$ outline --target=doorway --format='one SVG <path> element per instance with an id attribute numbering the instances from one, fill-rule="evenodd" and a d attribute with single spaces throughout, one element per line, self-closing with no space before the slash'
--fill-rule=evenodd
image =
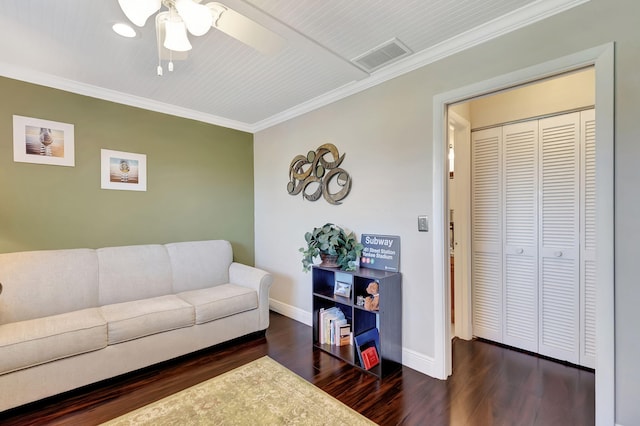
<path id="1" fill-rule="evenodd" d="M 598 261 L 596 297 L 597 308 L 596 321 L 597 344 L 596 351 L 596 412 L 598 424 L 613 424 L 615 411 L 614 303 L 613 292 L 614 284 L 613 181 L 614 101 L 614 44 L 610 43 L 484 81 L 434 96 L 434 113 L 433 140 L 442 142 L 433 144 L 434 194 L 434 222 L 434 265 L 433 269 L 435 333 L 434 376 L 445 379 L 451 374 L 450 304 L 449 285 L 449 216 L 447 194 L 447 183 L 449 176 L 446 166 L 446 134 L 448 126 L 447 111 L 449 105 L 590 66 L 595 66 L 596 110 L 596 120 L 598 127 L 596 138 L 596 171 L 598 178 L 596 189 L 598 194 L 596 230 L 598 237 L 597 257 Z"/>
<path id="2" fill-rule="evenodd" d="M 561 75 L 449 106 L 447 142 L 449 170 L 449 189 L 452 335 L 468 341 L 473 335 L 594 369 L 595 306 L 593 297 L 595 261 L 590 247 L 595 245 L 593 203 L 593 177 L 592 154 L 593 132 L 584 133 L 578 117 L 593 111 L 595 100 L 595 75 L 593 66 Z M 467 130 L 469 125 L 477 145 L 470 163 L 472 147 Z M 562 258 L 550 257 L 549 247 L 565 252 Z M 547 249 L 538 255 L 538 244 Z M 563 194 L 562 201 L 558 200 L 558 190 Z M 538 178 L 546 182 L 538 187 Z M 538 142 L 538 125 L 542 126 Z M 471 223 L 476 231 L 469 232 Z"/>

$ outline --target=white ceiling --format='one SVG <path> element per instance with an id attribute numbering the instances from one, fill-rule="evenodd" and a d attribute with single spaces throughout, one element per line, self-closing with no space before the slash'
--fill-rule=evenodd
<path id="1" fill-rule="evenodd" d="M 126 20 L 116 0 L 1 0 L 0 5 L 0 75 L 67 90 L 74 92 L 251 132 L 257 131 L 375 85 L 451 54 L 580 4 L 588 0 L 222 0 L 224 4 L 283 36 L 287 41 L 285 49 L 272 57 L 264 55 L 217 30 L 212 30 L 202 37 L 189 36 L 193 47 L 187 60 L 175 63 L 175 71 L 158 78 L 155 71 L 158 64 L 155 30 L 152 17 L 134 40 L 121 37 L 111 31 L 112 23 Z M 352 59 L 396 37 L 411 50 L 414 54 L 368 74 L 353 64 Z"/>

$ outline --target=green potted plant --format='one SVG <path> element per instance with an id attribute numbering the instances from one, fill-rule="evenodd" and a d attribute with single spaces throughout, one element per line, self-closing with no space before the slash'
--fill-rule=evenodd
<path id="1" fill-rule="evenodd" d="M 347 234 L 344 229 L 331 223 L 328 223 L 323 226 L 318 228 L 314 228 L 312 232 L 307 232 L 305 235 L 307 246 L 299 249 L 303 254 L 302 262 L 305 273 L 310 270 L 313 264 L 313 260 L 316 256 L 320 256 L 322 261 L 321 266 L 339 268 L 346 271 L 351 271 L 356 269 L 357 262 L 363 250 L 363 246 L 356 238 L 353 232 Z"/>

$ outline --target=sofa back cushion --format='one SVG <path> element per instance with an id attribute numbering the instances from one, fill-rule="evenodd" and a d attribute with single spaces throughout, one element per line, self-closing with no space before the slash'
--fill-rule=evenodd
<path id="1" fill-rule="evenodd" d="M 96 250 L 98 258 L 99 274 L 99 305 L 105 305 L 143 299 L 166 295 L 172 293 L 171 278 L 171 269 L 167 252 L 163 245 L 138 245 L 134 246 L 108 247 Z"/>
<path id="2" fill-rule="evenodd" d="M 3 286 L 3 291 L 0 295 L 0 324 L 39 318 L 98 306 L 98 264 L 95 250 L 89 249 L 67 249 L 63 250 L 50 250 L 8 253 L 0 254 L 0 282 Z"/>
<path id="3" fill-rule="evenodd" d="M 233 261 L 232 245 L 227 241 L 223 240 L 208 240 L 165 244 L 170 258 L 173 280 L 173 291 L 177 293 L 185 291 L 195 290 L 227 283 L 229 282 L 229 267 Z"/>

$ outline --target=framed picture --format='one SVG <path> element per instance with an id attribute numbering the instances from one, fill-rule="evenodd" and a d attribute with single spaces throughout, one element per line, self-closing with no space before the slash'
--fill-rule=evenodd
<path id="1" fill-rule="evenodd" d="M 334 292 L 334 294 L 339 296 L 346 297 L 350 297 L 351 289 L 351 283 L 348 283 L 339 281 L 335 281 Z"/>
<path id="2" fill-rule="evenodd" d="M 70 124 L 15 115 L 13 115 L 13 126 L 14 162 L 20 162 L 75 167 L 74 149 L 74 126 Z"/>
<path id="3" fill-rule="evenodd" d="M 147 187 L 147 181 L 146 174 L 147 170 L 146 159 L 146 155 L 103 149 L 101 151 L 101 188 L 106 189 L 119 190 L 146 191 Z"/>

